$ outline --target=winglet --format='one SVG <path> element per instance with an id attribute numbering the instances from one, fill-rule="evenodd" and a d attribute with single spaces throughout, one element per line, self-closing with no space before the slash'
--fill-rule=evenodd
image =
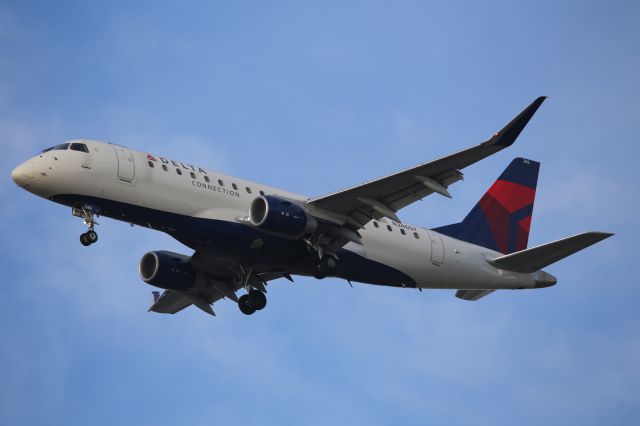
<path id="1" fill-rule="evenodd" d="M 495 145 L 503 147 L 507 147 L 513 144 L 519 135 L 530 120 L 547 97 L 545 96 L 540 96 L 535 100 L 515 118 L 484 144 Z"/>

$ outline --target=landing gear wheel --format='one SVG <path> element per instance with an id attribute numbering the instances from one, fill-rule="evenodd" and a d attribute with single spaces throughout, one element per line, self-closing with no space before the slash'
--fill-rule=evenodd
<path id="1" fill-rule="evenodd" d="M 94 230 L 94 226 L 98 224 L 95 220 L 94 217 L 95 214 L 91 207 L 85 205 L 83 206 L 72 207 L 72 215 L 79 217 L 83 219 L 84 223 L 88 228 L 87 232 L 80 235 L 80 240 L 83 246 L 88 246 L 98 241 L 98 235 Z"/>
<path id="2" fill-rule="evenodd" d="M 267 301 L 266 297 L 262 291 L 256 290 L 251 290 L 248 294 L 248 303 L 256 310 L 262 310 L 266 307 Z"/>
<path id="3" fill-rule="evenodd" d="M 89 230 L 85 235 L 86 235 L 86 239 L 92 244 L 98 241 L 98 234 L 93 230 Z"/>
<path id="4" fill-rule="evenodd" d="M 253 306 L 249 304 L 249 296 L 250 295 L 246 294 L 239 298 L 238 305 L 239 308 L 242 313 L 246 315 L 250 315 L 254 313 L 256 310 Z"/>
<path id="5" fill-rule="evenodd" d="M 317 264 L 314 270 L 313 275 L 316 279 L 322 279 L 326 278 L 327 274 L 320 264 Z"/>
<path id="6" fill-rule="evenodd" d="M 326 278 L 330 271 L 334 270 L 336 266 L 336 262 L 334 258 L 330 256 L 325 256 L 318 260 L 315 266 L 313 276 L 318 279 Z"/>
<path id="7" fill-rule="evenodd" d="M 88 246 L 92 243 L 88 240 L 87 235 L 87 233 L 84 233 L 80 235 L 80 241 L 83 246 Z"/>
<path id="8" fill-rule="evenodd" d="M 320 261 L 323 266 L 325 270 L 330 271 L 336 268 L 336 262 L 334 258 L 330 256 L 326 256 Z"/>

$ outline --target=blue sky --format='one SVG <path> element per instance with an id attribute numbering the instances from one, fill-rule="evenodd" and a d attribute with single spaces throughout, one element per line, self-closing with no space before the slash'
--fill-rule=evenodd
<path id="1" fill-rule="evenodd" d="M 640 176 L 637 168 L 640 107 L 640 8 L 637 2 L 573 1 L 535 2 L 149 2 L 55 2 L 1 1 L 0 10 L 0 172 L 0 260 L 4 274 L 0 320 L 0 424 L 22 425 L 193 424 L 389 424 L 637 424 L 640 420 L 640 291 L 636 272 Z M 270 284 L 268 308 L 247 318 L 230 302 L 217 303 L 215 320 L 192 308 L 172 317 L 147 313 L 151 289 L 137 277 L 137 261 L 148 250 L 190 251 L 167 236 L 106 219 L 101 220 L 99 244 L 84 249 L 77 240 L 84 227 L 68 210 L 18 189 L 9 178 L 11 169 L 43 148 L 73 138 L 99 138 L 315 196 L 423 162 L 485 140 L 538 95 L 550 96 L 514 147 L 465 170 L 465 180 L 452 187 L 453 200 L 433 196 L 400 212 L 403 221 L 431 227 L 459 221 L 514 156 L 525 156 L 542 162 L 530 244 L 538 244 L 586 230 L 613 231 L 616 236 L 547 269 L 560 279 L 554 288 L 528 292 L 498 292 L 474 304 L 455 299 L 452 291 L 414 291 L 302 278 Z"/>

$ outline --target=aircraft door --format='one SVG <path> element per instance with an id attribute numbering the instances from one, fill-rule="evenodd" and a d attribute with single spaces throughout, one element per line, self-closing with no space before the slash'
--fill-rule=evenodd
<path id="1" fill-rule="evenodd" d="M 122 146 L 112 145 L 113 148 L 116 153 L 118 166 L 117 170 L 117 174 L 118 178 L 122 181 L 128 182 L 132 182 L 135 176 L 135 166 L 133 156 L 130 150 Z"/>
<path id="2" fill-rule="evenodd" d="M 440 234 L 433 232 L 428 232 L 431 244 L 431 263 L 434 265 L 439 266 L 443 264 L 444 258 L 444 246 L 442 238 Z"/>

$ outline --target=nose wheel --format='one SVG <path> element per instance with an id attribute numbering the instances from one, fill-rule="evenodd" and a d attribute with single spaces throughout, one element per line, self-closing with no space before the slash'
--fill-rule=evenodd
<path id="1" fill-rule="evenodd" d="M 72 214 L 83 219 L 84 223 L 89 227 L 88 231 L 80 235 L 80 241 L 83 246 L 88 246 L 98 241 L 98 235 L 94 228 L 97 223 L 94 218 L 94 213 L 84 207 L 79 209 L 74 207 L 72 210 Z"/>

